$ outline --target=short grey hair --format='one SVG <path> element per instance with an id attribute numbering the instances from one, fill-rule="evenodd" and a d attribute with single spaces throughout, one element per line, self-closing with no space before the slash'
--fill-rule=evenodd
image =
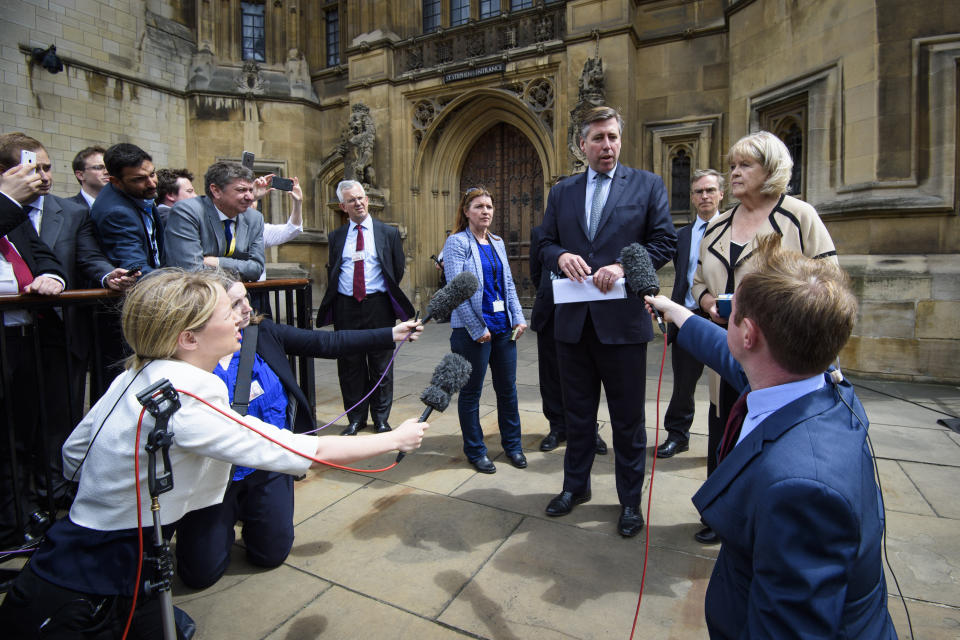
<path id="1" fill-rule="evenodd" d="M 336 194 L 340 203 L 342 203 L 344 198 L 343 196 L 344 192 L 355 188 L 359 188 L 364 196 L 366 196 L 362 183 L 354 180 L 344 180 L 339 182 L 336 188 Z"/>
<path id="2" fill-rule="evenodd" d="M 690 182 L 692 191 L 693 184 L 704 177 L 712 176 L 716 178 L 718 187 L 721 192 L 725 191 L 726 182 L 723 174 L 716 170 L 712 169 L 699 169 L 694 171 Z"/>
<path id="3" fill-rule="evenodd" d="M 606 106 L 599 106 L 591 109 L 586 112 L 581 120 L 580 135 L 581 140 L 585 139 L 591 125 L 596 122 L 604 121 L 615 118 L 618 124 L 620 133 L 622 134 L 624 123 L 620 114 L 615 108 Z"/>
<path id="4" fill-rule="evenodd" d="M 223 190 L 230 184 L 237 180 L 244 180 L 252 183 L 255 179 L 254 171 L 245 167 L 238 162 L 226 161 L 218 161 L 211 165 L 207 170 L 204 177 L 204 185 L 206 196 L 212 196 L 210 189 L 211 185 L 216 185 L 219 189 Z"/>

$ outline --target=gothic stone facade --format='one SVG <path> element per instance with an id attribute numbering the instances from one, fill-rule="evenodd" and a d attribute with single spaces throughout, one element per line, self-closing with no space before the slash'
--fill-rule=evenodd
<path id="1" fill-rule="evenodd" d="M 556 178 L 583 168 L 570 136 L 572 112 L 597 98 L 619 108 L 625 116 L 623 162 L 660 173 L 668 184 L 677 224 L 688 221 L 684 192 L 690 170 L 708 166 L 723 169 L 726 148 L 745 133 L 767 127 L 787 139 L 798 157 L 797 192 L 821 212 L 861 298 L 861 318 L 842 359 L 844 368 L 888 377 L 960 382 L 960 226 L 957 215 L 958 72 L 960 16 L 950 0 L 928 0 L 921 11 L 899 0 L 826 0 L 810 3 L 775 0 L 634 0 L 502 1 L 498 7 L 474 2 L 399 0 L 49 0 L 43 3 L 18 2 L 2 15 L 2 130 L 23 131 L 44 141 L 55 164 L 56 194 L 76 193 L 69 160 L 83 146 L 132 141 L 152 152 L 157 167 L 187 167 L 199 175 L 214 160 L 255 152 L 258 170 L 299 176 L 307 194 L 306 234 L 267 257 L 274 262 L 297 263 L 324 287 L 327 234 L 341 223 L 332 188 L 359 163 L 349 128 L 354 105 L 364 105 L 377 132 L 362 169 L 379 216 L 404 233 L 409 269 L 402 285 L 422 307 L 438 283 L 429 255 L 437 253 L 451 224 L 471 152 L 496 161 L 506 151 L 486 146 L 485 132 L 506 126 L 523 146 L 537 186 L 535 195 L 496 203 L 503 216 L 515 205 L 531 209 L 508 225 L 518 263 L 528 249 L 524 241 L 542 213 L 543 195 Z M 31 62 L 31 49 L 55 44 L 66 68 L 56 75 Z M 265 213 L 274 223 L 284 220 L 283 201 L 272 196 Z"/>

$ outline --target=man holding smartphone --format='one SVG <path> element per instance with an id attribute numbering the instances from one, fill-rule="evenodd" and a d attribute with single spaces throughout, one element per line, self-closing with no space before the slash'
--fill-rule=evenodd
<path id="1" fill-rule="evenodd" d="M 219 161 L 210 166 L 204 177 L 205 196 L 180 200 L 170 211 L 165 232 L 165 265 L 194 270 L 203 266 L 216 266 L 237 271 L 245 282 L 256 282 L 264 270 L 263 216 L 254 206 L 257 193 L 253 171 L 237 162 Z"/>

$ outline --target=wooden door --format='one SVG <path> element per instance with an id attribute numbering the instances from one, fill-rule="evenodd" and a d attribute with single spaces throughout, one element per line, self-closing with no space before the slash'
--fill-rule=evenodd
<path id="1" fill-rule="evenodd" d="M 491 231 L 504 239 L 511 270 L 522 306 L 531 306 L 536 293 L 536 284 L 530 280 L 529 258 L 531 229 L 541 223 L 544 209 L 543 169 L 536 151 L 523 133 L 510 124 L 500 123 L 487 130 L 476 142 L 467 154 L 461 173 L 460 193 L 477 186 L 485 187 L 493 196 L 494 214 Z"/>

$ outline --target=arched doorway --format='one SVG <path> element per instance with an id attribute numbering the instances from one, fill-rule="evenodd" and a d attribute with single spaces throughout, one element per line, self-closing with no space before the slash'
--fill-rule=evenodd
<path id="1" fill-rule="evenodd" d="M 544 205 L 544 190 L 543 169 L 538 154 L 528 138 L 517 127 L 501 122 L 484 131 L 466 154 L 460 177 L 460 194 L 474 186 L 484 186 L 493 196 L 495 212 L 491 230 L 503 238 L 520 300 L 525 307 L 533 304 L 537 283 L 531 282 L 529 264 L 530 230 L 542 221 Z"/>

